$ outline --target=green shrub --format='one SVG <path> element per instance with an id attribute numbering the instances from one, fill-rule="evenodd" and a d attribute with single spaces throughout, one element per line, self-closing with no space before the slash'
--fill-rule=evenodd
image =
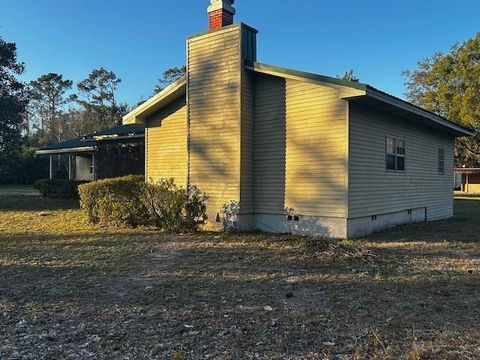
<path id="1" fill-rule="evenodd" d="M 198 225 L 206 220 L 206 195 L 201 193 L 199 189 L 195 187 L 191 187 L 188 191 L 175 185 L 174 179 L 164 179 L 155 184 L 144 184 L 143 200 L 149 216 L 148 221 L 150 225 L 155 226 L 164 230 L 177 232 L 184 231 L 194 231 L 198 230 Z"/>
<path id="2" fill-rule="evenodd" d="M 79 181 L 60 179 L 42 179 L 44 180 L 39 180 L 34 183 L 34 188 L 38 190 L 44 197 L 51 198 L 73 199 L 77 199 L 79 195 L 78 192 L 78 187 L 83 184 L 85 184 L 85 181 Z"/>
<path id="3" fill-rule="evenodd" d="M 163 230 L 176 232 L 183 231 L 197 231 L 200 223 L 206 220 L 206 195 L 202 194 L 197 188 L 193 187 L 188 191 L 177 186 L 172 179 L 162 180 L 155 184 L 145 183 L 143 177 L 133 176 L 103 180 L 83 185 L 79 188 L 81 206 L 86 212 L 91 223 L 119 226 L 153 226 Z"/>
<path id="4" fill-rule="evenodd" d="M 147 213 L 143 200 L 144 176 L 126 176 L 126 177 L 107 179 L 97 181 L 79 186 L 80 204 L 82 208 L 86 213 L 90 222 L 97 224 L 100 223 L 108 225 L 123 226 L 138 226 L 146 223 Z"/>

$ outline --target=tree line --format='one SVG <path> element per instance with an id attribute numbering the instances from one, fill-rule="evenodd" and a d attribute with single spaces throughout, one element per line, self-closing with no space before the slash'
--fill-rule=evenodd
<path id="1" fill-rule="evenodd" d="M 94 132 L 121 125 L 123 117 L 132 107 L 117 100 L 117 90 L 122 80 L 113 72 L 102 67 L 94 70 L 83 80 L 75 84 L 60 73 L 47 73 L 28 83 L 21 82 L 19 78 L 25 71 L 25 64 L 18 61 L 16 44 L 0 38 L 0 183 L 28 183 L 47 175 L 48 162 L 34 157 L 35 151 L 47 145 L 90 134 Z M 184 74 L 186 67 L 166 69 L 153 90 L 154 95 Z"/>
<path id="2" fill-rule="evenodd" d="M 480 32 L 474 37 L 463 43 L 454 44 L 451 48 L 449 53 L 445 54 L 437 52 L 431 56 L 419 61 L 415 70 L 408 70 L 403 72 L 407 89 L 407 98 L 413 103 L 425 109 L 440 115 L 463 126 L 473 129 L 476 133 L 474 137 L 460 138 L 456 140 L 455 153 L 456 166 L 479 167 L 480 163 Z"/>
<path id="3" fill-rule="evenodd" d="M 32 146 L 39 147 L 77 137 L 100 130 L 120 125 L 123 116 L 128 112 L 129 108 L 127 104 L 117 102 L 116 97 L 116 92 L 121 80 L 114 72 L 99 68 L 92 71 L 87 78 L 76 84 L 76 93 L 71 93 L 73 86 L 73 80 L 65 79 L 62 74 L 52 73 L 43 75 L 25 86 L 28 104 L 25 110 L 25 129 L 27 139 Z"/>

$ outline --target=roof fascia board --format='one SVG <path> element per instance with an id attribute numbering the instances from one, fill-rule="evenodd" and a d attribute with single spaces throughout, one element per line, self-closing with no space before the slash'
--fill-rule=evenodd
<path id="1" fill-rule="evenodd" d="M 83 141 L 90 141 L 92 138 L 106 136 L 119 136 L 117 132 L 123 132 L 124 136 L 131 135 L 144 134 L 144 131 L 145 127 L 140 124 L 127 124 L 129 125 L 124 125 L 110 129 L 103 130 L 91 133 L 84 136 L 80 138 L 82 142 Z M 129 132 L 122 130 L 122 128 L 131 127 L 133 126 L 139 128 L 139 131 L 133 130 Z"/>
<path id="2" fill-rule="evenodd" d="M 97 141 L 110 141 L 114 140 L 133 139 L 143 138 L 146 136 L 143 134 L 139 134 L 135 135 L 117 136 L 103 136 L 95 137 L 93 138 Z"/>
<path id="3" fill-rule="evenodd" d="M 162 105 L 163 101 L 168 99 L 174 95 L 184 87 L 186 88 L 186 77 L 184 76 L 176 81 L 154 96 L 139 106 L 123 117 L 123 125 L 138 124 L 143 124 L 145 116 L 150 113 L 157 110 L 157 107 Z"/>
<path id="4" fill-rule="evenodd" d="M 365 95 L 366 93 L 367 85 L 362 83 L 328 77 L 320 75 L 291 69 L 283 68 L 276 66 L 259 63 L 248 64 L 245 68 L 256 72 L 265 74 L 288 78 L 290 79 L 304 81 L 320 85 L 354 89 L 359 90 L 359 95 Z"/>
<path id="5" fill-rule="evenodd" d="M 454 171 L 455 173 L 460 174 L 480 174 L 480 168 L 455 168 Z"/>
<path id="6" fill-rule="evenodd" d="M 371 97 L 396 107 L 416 114 L 423 117 L 427 118 L 433 122 L 439 125 L 446 127 L 463 136 L 472 136 L 476 134 L 473 130 L 465 128 L 449 121 L 440 116 L 436 115 L 432 113 L 407 102 L 384 93 L 375 89 L 371 87 L 368 87 L 367 92 L 367 96 Z"/>
<path id="7" fill-rule="evenodd" d="M 80 148 L 73 148 L 45 150 L 38 150 L 34 153 L 37 155 L 53 155 L 58 154 L 73 153 L 94 152 L 96 151 L 96 147 L 84 147 Z"/>

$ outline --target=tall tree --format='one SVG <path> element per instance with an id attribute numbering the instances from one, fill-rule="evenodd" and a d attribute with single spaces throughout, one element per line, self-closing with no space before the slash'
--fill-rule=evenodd
<path id="1" fill-rule="evenodd" d="M 64 132 L 66 127 L 61 118 L 62 107 L 71 100 L 67 95 L 68 90 L 72 89 L 73 81 L 64 79 L 62 75 L 55 73 L 50 73 L 41 76 L 36 80 L 30 82 L 30 90 L 32 105 L 34 112 L 40 119 L 40 129 L 41 133 L 47 142 L 51 142 L 65 140 Z"/>
<path id="2" fill-rule="evenodd" d="M 436 53 L 429 57 L 419 61 L 417 69 L 412 71 L 408 70 L 403 72 L 407 89 L 407 98 L 415 104 L 449 119 L 461 125 L 473 128 L 477 134 L 471 138 L 461 138 L 457 140 L 455 152 L 457 165 L 480 166 L 480 32 L 475 37 L 462 44 L 455 44 L 448 54 Z"/>
<path id="3" fill-rule="evenodd" d="M 11 181 L 14 177 L 15 169 L 20 153 L 22 143 L 21 130 L 22 132 L 23 119 L 22 115 L 25 110 L 27 102 L 24 90 L 25 85 L 17 79 L 24 71 L 24 64 L 17 61 L 17 48 L 15 43 L 9 43 L 0 37 L 0 183 Z"/>
<path id="4" fill-rule="evenodd" d="M 160 92 L 168 86 L 185 75 L 186 71 L 186 66 L 181 66 L 183 67 L 175 67 L 167 69 L 162 75 L 154 89 L 154 93 L 156 94 Z"/>
<path id="5" fill-rule="evenodd" d="M 84 116 L 85 128 L 91 131 L 101 130 L 121 124 L 122 116 L 126 114 L 128 107 L 126 104 L 118 104 L 116 100 L 116 90 L 121 81 L 114 72 L 105 70 L 104 68 L 94 69 L 85 80 L 77 84 L 79 95 L 75 98 L 84 109 Z"/>

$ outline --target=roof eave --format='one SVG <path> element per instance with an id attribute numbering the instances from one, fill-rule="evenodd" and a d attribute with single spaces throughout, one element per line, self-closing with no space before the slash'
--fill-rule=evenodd
<path id="1" fill-rule="evenodd" d="M 335 78 L 297 70 L 271 65 L 256 62 L 254 63 L 246 64 L 246 68 L 255 72 L 270 75 L 282 76 L 287 78 L 303 80 L 308 80 L 315 83 L 332 85 L 354 89 L 358 90 L 366 93 L 367 85 L 363 83 Z"/>
<path id="2" fill-rule="evenodd" d="M 474 136 L 476 131 L 461 126 L 450 121 L 442 117 L 412 104 L 408 102 L 378 90 L 369 85 L 364 83 L 334 78 L 326 76 L 284 68 L 255 62 L 255 63 L 246 64 L 246 68 L 255 72 L 269 75 L 280 76 L 287 78 L 302 80 L 320 84 L 327 84 L 340 87 L 355 89 L 358 92 L 354 95 L 343 96 L 342 98 L 346 100 L 350 100 L 367 96 L 371 97 L 383 102 L 425 118 L 451 132 L 457 137 Z"/>
<path id="3" fill-rule="evenodd" d="M 457 174 L 480 174 L 480 168 L 455 168 L 454 171 Z"/>
<path id="4" fill-rule="evenodd" d="M 94 152 L 96 151 L 96 147 L 82 147 L 78 148 L 74 148 L 56 149 L 50 149 L 52 150 L 45 149 L 41 149 L 36 151 L 35 154 L 38 155 L 51 155 L 66 154 L 79 153 Z"/>
<path id="5" fill-rule="evenodd" d="M 114 136 L 116 135 L 108 136 L 103 136 L 95 137 L 93 138 L 97 141 L 110 141 L 115 140 L 134 139 L 138 139 L 145 138 L 145 135 L 143 134 L 135 134 L 131 135 L 120 135 Z"/>
<path id="6" fill-rule="evenodd" d="M 437 124 L 446 128 L 455 133 L 455 136 L 460 137 L 471 136 L 475 135 L 475 131 L 471 129 L 466 128 L 454 123 L 440 116 L 416 106 L 408 102 L 390 95 L 389 95 L 370 86 L 367 86 L 366 96 L 368 96 L 389 104 L 398 108 L 411 112 L 428 119 Z"/>
<path id="7" fill-rule="evenodd" d="M 186 88 L 186 75 L 173 83 L 160 92 L 139 106 L 123 117 L 123 125 L 134 124 L 144 124 L 146 117 L 156 111 L 163 106 L 169 103 L 177 98 L 178 93 L 183 92 Z"/>
<path id="8" fill-rule="evenodd" d="M 111 136 L 123 136 L 144 135 L 145 131 L 145 128 L 143 124 L 131 124 L 125 125 L 118 126 L 114 128 L 103 130 L 88 134 L 82 137 L 83 140 L 94 139 L 98 137 Z M 128 127 L 128 131 L 124 130 Z"/>

